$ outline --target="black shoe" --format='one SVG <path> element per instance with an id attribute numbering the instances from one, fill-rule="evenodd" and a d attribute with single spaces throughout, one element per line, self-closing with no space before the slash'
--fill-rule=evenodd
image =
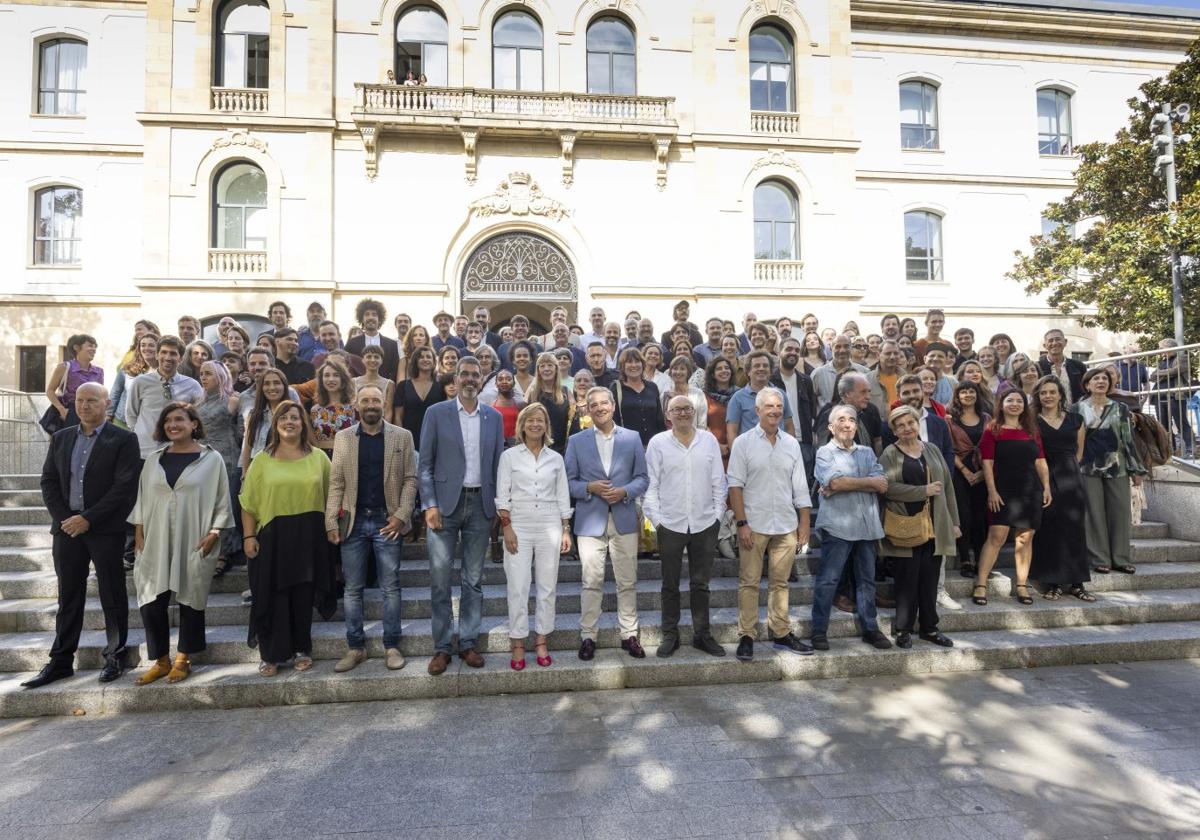
<path id="1" fill-rule="evenodd" d="M 22 687 L 29 689 L 42 687 L 59 680 L 73 676 L 74 672 L 72 666 L 65 666 L 51 662 L 45 665 L 35 677 L 21 683 Z"/>
<path id="2" fill-rule="evenodd" d="M 792 569 L 787 579 L 788 583 L 795 583 L 799 580 L 797 572 L 794 565 L 794 563 Z"/>
<path id="3" fill-rule="evenodd" d="M 889 649 L 893 646 L 891 641 L 879 630 L 874 630 L 863 633 L 862 638 L 864 642 L 872 645 L 878 650 Z"/>
<path id="4" fill-rule="evenodd" d="M 828 651 L 830 648 L 826 633 L 814 633 L 811 638 L 811 644 L 814 650 L 824 651 Z"/>
<path id="5" fill-rule="evenodd" d="M 736 652 L 736 658 L 740 661 L 751 661 L 753 657 L 753 639 L 747 635 L 743 635 L 740 639 Z"/>
<path id="6" fill-rule="evenodd" d="M 585 661 L 590 661 L 594 658 L 596 647 L 595 641 L 591 639 L 584 639 L 581 644 L 578 655 L 579 659 Z"/>
<path id="7" fill-rule="evenodd" d="M 726 650 L 709 635 L 698 636 L 693 638 L 692 645 L 695 648 L 713 656 L 722 657 L 726 656 Z"/>
<path id="8" fill-rule="evenodd" d="M 939 631 L 935 631 L 931 633 L 921 633 L 920 638 L 936 645 L 949 648 L 953 646 L 953 641 L 948 637 Z"/>
<path id="9" fill-rule="evenodd" d="M 104 666 L 99 677 L 99 682 L 104 683 L 109 683 L 119 678 L 127 669 L 123 657 L 115 656 L 106 658 Z"/>
<path id="10" fill-rule="evenodd" d="M 897 635 L 895 644 L 897 648 L 905 649 L 909 649 L 912 647 L 911 634 L 908 632 L 902 632 Z"/>
<path id="11" fill-rule="evenodd" d="M 969 562 L 965 562 L 960 565 L 959 570 L 960 575 L 965 578 L 975 578 L 977 573 L 977 568 L 976 564 Z"/>
<path id="12" fill-rule="evenodd" d="M 633 636 L 622 641 L 621 648 L 629 653 L 630 656 L 637 659 L 645 658 L 645 653 L 637 637 Z"/>
<path id="13" fill-rule="evenodd" d="M 657 658 L 669 658 L 680 646 L 680 642 L 677 636 L 667 636 L 657 649 L 656 654 Z"/>
<path id="14" fill-rule="evenodd" d="M 812 655 L 813 651 L 812 646 L 796 637 L 794 633 L 790 632 L 782 637 L 771 637 L 770 640 L 777 648 L 784 649 L 803 655 Z"/>

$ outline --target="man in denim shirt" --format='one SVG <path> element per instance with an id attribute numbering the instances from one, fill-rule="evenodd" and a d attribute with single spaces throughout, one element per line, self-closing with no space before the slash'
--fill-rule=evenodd
<path id="1" fill-rule="evenodd" d="M 857 579 L 857 612 L 863 641 L 880 649 L 892 647 L 890 641 L 878 629 L 875 605 L 875 575 L 876 541 L 884 536 L 878 506 L 878 495 L 887 491 L 887 481 L 872 449 L 855 443 L 858 428 L 855 408 L 839 404 L 830 411 L 829 426 L 833 439 L 817 450 L 815 473 L 822 497 L 815 529 L 821 537 L 821 561 L 816 580 L 812 610 L 812 644 L 815 650 L 829 650 L 827 632 L 832 602 L 845 564 L 852 561 Z"/>

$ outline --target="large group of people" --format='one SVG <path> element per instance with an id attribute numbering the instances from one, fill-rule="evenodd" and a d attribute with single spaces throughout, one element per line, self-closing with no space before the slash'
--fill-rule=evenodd
<path id="1" fill-rule="evenodd" d="M 642 659 L 636 586 L 640 559 L 661 562 L 661 658 L 680 647 L 680 577 L 687 554 L 692 646 L 714 656 L 727 655 L 709 625 L 709 581 L 719 556 L 738 560 L 737 659 L 752 660 L 759 635 L 761 578 L 767 577 L 766 641 L 799 655 L 827 650 L 831 610 L 855 613 L 863 641 L 877 648 L 912 647 L 912 634 L 941 647 L 954 644 L 939 628 L 938 610 L 963 608 L 943 590 L 947 565 L 975 579 L 974 603 L 987 605 L 989 575 L 1011 533 L 1015 546 L 1014 598 L 1032 604 L 1031 577 L 1048 598 L 1096 599 L 1086 587 L 1093 573 L 1135 572 L 1130 560 L 1131 491 L 1148 471 L 1134 439 L 1140 400 L 1127 398 L 1151 380 L 1174 385 L 1181 361 L 1168 349 L 1156 370 L 1131 371 L 1123 364 L 1087 366 L 1067 355 L 1065 334 L 1052 328 L 1037 352 L 1023 353 L 1005 333 L 980 346 L 967 326 L 944 338 L 945 315 L 930 309 L 923 335 L 912 318 L 884 315 L 879 333 L 864 335 L 855 322 L 823 330 L 816 315 L 767 323 L 746 312 L 741 327 L 716 316 L 698 327 L 681 300 L 666 332 L 633 310 L 619 323 L 595 306 L 581 327 L 559 306 L 542 336 L 522 314 L 495 332 L 486 305 L 462 314 L 436 313 L 429 330 L 401 312 L 386 335 L 383 303 L 364 298 L 346 337 L 317 302 L 297 330 L 282 300 L 268 307 L 269 329 L 253 337 L 232 317 L 221 318 L 209 343 L 196 317 L 181 316 L 172 335 L 141 319 L 112 382 L 95 363 L 97 341 L 86 333 L 74 336 L 46 391 L 62 428 L 52 438 L 40 485 L 53 521 L 55 567 L 60 579 L 56 636 L 47 666 L 24 685 L 35 688 L 72 674 L 82 622 L 89 563 L 95 565 L 107 634 L 102 682 L 117 679 L 128 668 L 126 574 L 132 572 L 151 662 L 136 682 L 184 681 L 205 644 L 205 608 L 212 580 L 239 563 L 249 567 L 249 644 L 259 650 L 261 675 L 312 668 L 312 614 L 330 618 L 342 599 L 347 650 L 334 669 L 346 673 L 367 659 L 362 593 L 373 579 L 382 591 L 386 667 L 402 669 L 400 562 L 404 542 L 425 541 L 429 561 L 433 644 L 428 672 L 441 675 L 457 655 L 470 668 L 485 664 L 479 647 L 484 563 L 504 563 L 512 670 L 524 670 L 531 631 L 537 666 L 548 668 L 560 561 L 577 559 L 581 567 L 580 660 L 594 658 L 606 570 L 612 566 L 621 649 Z M 796 634 L 788 604 L 797 556 L 820 541 L 809 639 Z M 879 607 L 896 607 L 892 641 L 878 626 Z M 168 607 L 179 604 L 178 639 L 171 658 Z M 456 633 L 452 571 L 462 547 Z M 894 599 L 875 590 L 891 577 Z"/>

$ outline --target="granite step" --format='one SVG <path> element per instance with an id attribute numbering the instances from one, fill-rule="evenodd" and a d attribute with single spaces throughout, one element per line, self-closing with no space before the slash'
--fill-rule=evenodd
<path id="1" fill-rule="evenodd" d="M 15 507 L 40 507 L 43 502 L 40 489 L 19 490 L 7 489 L 0 489 L 0 507 L 4 508 Z"/>
<path id="2" fill-rule="evenodd" d="M 0 528 L 0 547 L 52 547 L 52 536 L 47 526 L 36 527 L 25 525 L 2 524 Z"/>
<path id="3" fill-rule="evenodd" d="M 1010 598 L 996 596 L 986 608 L 967 603 L 958 611 L 940 610 L 940 628 L 949 635 L 991 631 L 1023 631 L 1102 625 L 1114 628 L 1133 624 L 1200 620 L 1200 589 L 1113 592 L 1093 603 L 1037 600 L 1027 607 Z M 0 634 L 0 672 L 37 670 L 45 662 L 54 632 L 45 632 Z M 258 653 L 246 646 L 247 628 L 243 625 L 218 625 L 207 628 L 207 651 L 194 657 L 197 662 L 220 664 L 257 662 Z M 313 625 L 314 659 L 338 659 L 347 650 L 343 622 L 315 620 Z M 404 619 L 400 649 L 408 656 L 427 656 L 434 648 L 429 619 Z M 500 655 L 509 650 L 507 616 L 487 616 L 481 622 L 479 650 Z M 558 614 L 555 629 L 547 638 L 550 649 L 571 656 L 579 645 L 579 615 Z M 712 609 L 710 616 L 712 635 L 723 644 L 737 644 L 737 608 Z M 82 668 L 100 668 L 105 640 L 103 631 L 87 631 L 82 635 L 77 661 Z M 639 612 L 639 638 L 649 651 L 662 642 L 661 615 L 657 610 Z M 614 611 L 606 610 L 600 619 L 597 645 L 601 648 L 619 648 L 620 640 Z M 828 630 L 830 639 L 854 638 L 860 634 L 853 616 L 834 611 Z M 790 611 L 794 632 L 805 638 L 811 635 L 810 609 L 794 603 Z M 365 621 L 369 654 L 383 655 L 380 620 Z M 147 658 L 140 629 L 130 630 L 129 647 L 137 646 L 140 660 Z M 685 608 L 680 621 L 681 641 L 691 642 L 691 617 Z M 879 610 L 881 629 L 891 630 L 894 610 Z M 760 610 L 758 638 L 766 639 L 765 612 Z"/>
<path id="4" fill-rule="evenodd" d="M 456 659 L 441 677 L 427 675 L 427 657 L 412 657 L 403 671 L 387 671 L 377 658 L 346 674 L 334 674 L 332 661 L 318 661 L 312 670 L 301 674 L 285 667 L 276 678 L 262 678 L 249 663 L 199 665 L 183 686 L 161 682 L 145 687 L 134 686 L 131 675 L 107 685 L 98 684 L 96 670 L 86 670 L 36 691 L 18 687 L 25 674 L 0 674 L 0 716 L 7 717 L 214 709 L 507 694 L 797 680 L 1091 664 L 1200 656 L 1200 623 L 1185 621 L 1133 625 L 966 632 L 955 635 L 955 647 L 947 650 L 917 640 L 911 650 L 878 651 L 853 639 L 835 640 L 830 651 L 812 656 L 800 656 L 759 643 L 752 663 L 737 662 L 730 643 L 725 657 L 712 657 L 684 646 L 670 659 L 633 660 L 618 650 L 599 650 L 594 661 L 585 664 L 572 655 L 557 655 L 551 668 L 538 668 L 531 658 L 524 672 L 511 671 L 506 654 L 490 656 L 482 669 L 470 669 Z"/>
<path id="5" fill-rule="evenodd" d="M 0 525 L 21 525 L 40 530 L 49 526 L 52 520 L 49 511 L 38 504 L 25 506 L 0 506 Z"/>
<path id="6" fill-rule="evenodd" d="M 0 490 L 40 490 L 40 481 L 41 477 L 40 473 L 33 473 L 29 474 L 12 474 L 0 475 Z"/>

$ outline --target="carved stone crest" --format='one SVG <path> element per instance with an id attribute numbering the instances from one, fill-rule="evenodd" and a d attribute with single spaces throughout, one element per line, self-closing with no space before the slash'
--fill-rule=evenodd
<path id="1" fill-rule="evenodd" d="M 555 220 L 560 220 L 570 215 L 570 210 L 563 204 L 545 196 L 542 190 L 529 173 L 517 171 L 512 173 L 499 184 L 495 192 L 471 203 L 470 211 L 482 217 L 501 215 L 526 216 L 540 216 Z"/>
<path id="2" fill-rule="evenodd" d="M 794 160 L 781 151 L 775 150 L 768 155 L 756 161 L 752 167 L 753 171 L 772 166 L 780 166 L 787 167 L 799 172 L 801 169 L 800 165 Z"/>
<path id="3" fill-rule="evenodd" d="M 754 0 L 751 4 L 751 9 L 758 15 L 775 15 L 784 16 L 797 13 L 795 6 L 794 0 Z"/>
<path id="4" fill-rule="evenodd" d="M 238 131 L 234 130 L 215 139 L 212 145 L 212 150 L 238 146 L 251 148 L 264 153 L 266 149 L 266 143 L 258 138 L 252 137 L 248 131 Z"/>

